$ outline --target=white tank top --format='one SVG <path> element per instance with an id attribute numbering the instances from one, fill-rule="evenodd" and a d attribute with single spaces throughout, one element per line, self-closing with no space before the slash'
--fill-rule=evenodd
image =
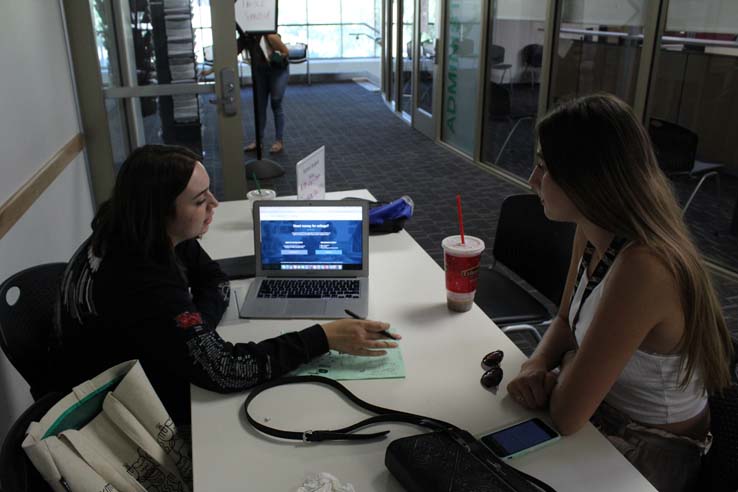
<path id="1" fill-rule="evenodd" d="M 637 350 L 628 362 L 605 398 L 606 402 L 638 422 L 646 424 L 667 424 L 685 421 L 701 413 L 707 404 L 707 396 L 700 378 L 696 370 L 685 389 L 680 388 L 681 375 L 679 355 L 659 355 Z M 600 282 L 592 291 L 581 308 L 576 326 L 575 337 L 580 345 L 585 337 L 601 299 L 604 285 L 608 280 L 609 269 Z M 570 326 L 581 303 L 588 280 L 587 272 L 584 271 L 570 306 L 569 320 Z"/>

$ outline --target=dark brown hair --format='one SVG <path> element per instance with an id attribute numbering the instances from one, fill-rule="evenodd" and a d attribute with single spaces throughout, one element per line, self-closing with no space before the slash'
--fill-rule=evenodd
<path id="1" fill-rule="evenodd" d="M 146 259 L 161 263 L 169 261 L 172 257 L 173 246 L 167 232 L 167 223 L 175 217 L 175 199 L 186 187 L 192 175 L 195 165 L 201 159 L 198 155 L 184 147 L 165 145 L 145 145 L 133 151 L 119 169 L 112 197 L 101 206 L 92 222 L 93 233 L 92 244 L 94 255 L 103 256 L 106 251 L 119 248 L 140 254 Z"/>

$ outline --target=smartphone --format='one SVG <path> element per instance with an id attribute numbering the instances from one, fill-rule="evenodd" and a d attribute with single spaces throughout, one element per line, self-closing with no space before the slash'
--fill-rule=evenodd
<path id="1" fill-rule="evenodd" d="M 560 439 L 560 435 L 553 429 L 538 418 L 532 418 L 492 432 L 484 435 L 480 437 L 481 442 L 485 445 L 496 455 L 501 458 L 510 459 L 522 455 L 556 441 Z"/>

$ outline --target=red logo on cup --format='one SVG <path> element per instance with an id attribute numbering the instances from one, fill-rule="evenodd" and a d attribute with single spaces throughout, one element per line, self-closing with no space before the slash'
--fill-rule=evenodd
<path id="1" fill-rule="evenodd" d="M 446 279 L 446 287 L 450 292 L 465 293 L 476 291 L 481 255 L 466 257 L 453 256 L 447 253 L 444 256 L 445 261 Z"/>

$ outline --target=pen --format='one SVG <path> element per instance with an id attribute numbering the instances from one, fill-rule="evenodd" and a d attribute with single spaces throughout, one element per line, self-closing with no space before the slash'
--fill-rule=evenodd
<path id="1" fill-rule="evenodd" d="M 352 318 L 357 319 L 364 319 L 352 311 L 348 309 L 345 309 L 344 312 Z M 379 333 L 388 338 L 393 339 L 395 338 L 386 330 L 381 330 Z"/>

